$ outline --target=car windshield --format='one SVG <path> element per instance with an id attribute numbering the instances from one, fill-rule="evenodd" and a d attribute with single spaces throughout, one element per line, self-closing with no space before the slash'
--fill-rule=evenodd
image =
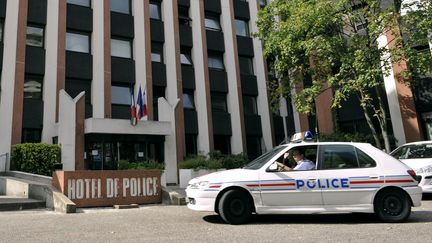
<path id="1" fill-rule="evenodd" d="M 281 151 L 287 147 L 284 146 L 279 146 L 281 147 L 277 147 L 270 151 L 262 155 L 243 167 L 245 169 L 250 169 L 255 170 L 260 168 L 266 163 L 273 157 Z"/>
<path id="2" fill-rule="evenodd" d="M 403 146 L 391 153 L 392 156 L 398 159 L 417 159 L 428 158 L 432 158 L 432 144 L 420 144 L 416 145 L 411 145 Z"/>

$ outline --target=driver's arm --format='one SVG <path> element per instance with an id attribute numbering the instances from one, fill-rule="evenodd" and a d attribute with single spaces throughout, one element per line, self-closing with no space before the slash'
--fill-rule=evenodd
<path id="1" fill-rule="evenodd" d="M 278 167 L 278 171 L 284 172 L 285 171 L 289 171 L 293 169 L 287 166 L 282 163 L 276 161 L 276 163 Z"/>

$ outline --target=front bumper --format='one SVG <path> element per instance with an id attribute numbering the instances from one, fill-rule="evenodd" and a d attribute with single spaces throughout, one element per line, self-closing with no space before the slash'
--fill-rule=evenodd
<path id="1" fill-rule="evenodd" d="M 188 187 L 186 190 L 187 199 L 186 197 L 187 208 L 198 211 L 207 211 L 214 212 L 215 210 L 215 205 L 217 194 L 218 196 L 219 191 L 206 191 L 202 189 L 192 189 Z"/>
<path id="2" fill-rule="evenodd" d="M 423 193 L 432 193 L 432 175 L 430 174 L 426 174 L 428 175 L 421 175 L 421 177 L 422 177 L 420 182 L 419 185 L 423 190 Z"/>

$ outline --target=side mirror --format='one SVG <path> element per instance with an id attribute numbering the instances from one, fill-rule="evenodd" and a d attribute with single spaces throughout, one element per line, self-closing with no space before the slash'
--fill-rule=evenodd
<path id="1" fill-rule="evenodd" d="M 278 166 L 275 162 L 273 163 L 268 167 L 267 171 L 272 171 L 270 172 L 278 171 Z"/>

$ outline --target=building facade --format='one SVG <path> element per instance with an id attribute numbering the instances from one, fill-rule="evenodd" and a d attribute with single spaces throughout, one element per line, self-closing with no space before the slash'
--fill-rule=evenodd
<path id="1" fill-rule="evenodd" d="M 247 153 L 251 157 L 255 157 L 274 146 L 271 113 L 269 109 L 266 83 L 267 77 L 261 42 L 250 35 L 257 30 L 254 24 L 262 1 L 222 0 L 0 0 L 1 50 L 0 133 L 0 154 L 10 153 L 12 144 L 31 142 L 57 143 L 61 146 L 63 170 L 97 170 L 116 169 L 120 160 L 133 161 L 157 160 L 165 163 L 168 183 L 177 183 L 177 163 L 190 154 L 206 153 L 217 150 L 227 154 Z M 148 115 L 135 125 L 131 125 L 131 93 L 136 98 L 141 87 Z"/>

